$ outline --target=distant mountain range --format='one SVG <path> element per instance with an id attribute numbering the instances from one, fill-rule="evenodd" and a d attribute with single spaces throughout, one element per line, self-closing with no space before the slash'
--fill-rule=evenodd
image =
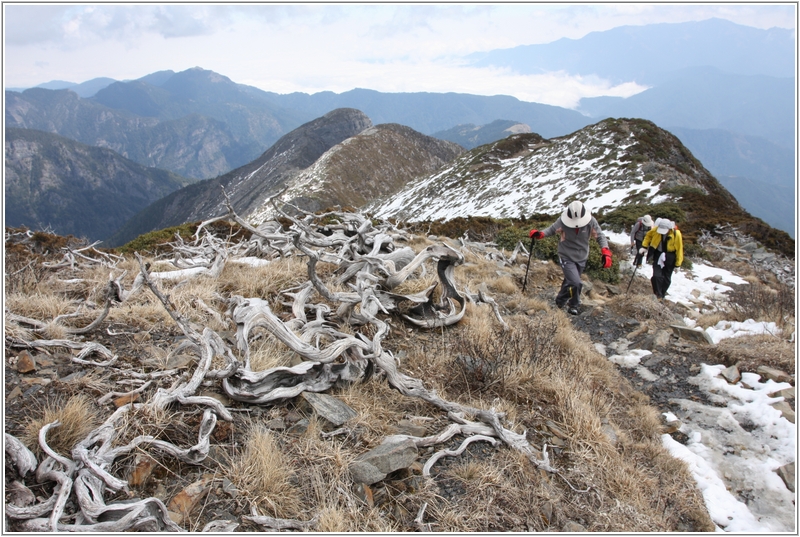
<path id="1" fill-rule="evenodd" d="M 160 169 L 148 168 L 127 159 L 109 149 L 90 146 L 50 133 L 25 129 L 5 128 L 5 183 L 4 187 L 5 225 L 15 227 L 25 226 L 34 230 L 49 229 L 59 234 L 98 240 L 106 238 L 138 212 L 164 196 L 189 184 L 191 180 Z"/>
<path id="2" fill-rule="evenodd" d="M 337 109 L 290 132 L 252 163 L 217 178 L 199 182 L 169 195 L 148 207 L 129 221 L 105 242 L 111 246 L 119 246 L 145 232 L 228 214 L 225 193 L 235 211 L 256 226 L 277 215 L 270 199 L 275 198 L 277 204 L 291 214 L 297 212 L 286 203 L 304 210 L 315 211 L 334 206 L 357 208 L 377 198 L 394 193 L 414 178 L 430 174 L 463 152 L 463 148 L 455 144 L 423 135 L 407 127 L 395 124 L 374 125 L 366 115 L 356 109 Z"/>
<path id="3" fill-rule="evenodd" d="M 703 22 L 625 27 L 589 34 L 583 38 L 476 54 L 466 59 L 479 66 L 495 65 L 527 74 L 557 70 L 619 82 L 634 80 L 651 88 L 627 99 L 604 97 L 582 100 L 578 111 L 500 96 L 489 97 L 452 93 L 382 93 L 361 88 L 337 95 L 331 92 L 281 95 L 234 83 L 225 76 L 198 68 L 180 72 L 160 71 L 133 81 L 92 80 L 79 84 L 56 82 L 42 85 L 60 89 L 33 88 L 20 92 L 6 90 L 6 126 L 51 132 L 86 144 L 109 148 L 144 166 L 162 168 L 191 179 L 212 179 L 253 162 L 288 132 L 335 109 L 350 108 L 362 111 L 374 124 L 393 123 L 473 149 L 525 128 L 547 139 L 567 135 L 607 117 L 648 119 L 676 134 L 722 183 L 731 187 L 746 210 L 794 236 L 795 210 L 787 202 L 787 192 L 795 186 L 794 91 L 794 35 L 786 29 L 761 30 L 714 19 Z"/>
<path id="4" fill-rule="evenodd" d="M 730 74 L 794 78 L 796 62 L 796 41 L 795 30 L 778 28 L 763 30 L 716 18 L 706 20 L 680 23 L 664 23 L 635 26 L 623 26 L 604 31 L 592 32 L 579 39 L 563 38 L 547 44 L 527 45 L 472 54 L 465 58 L 476 66 L 505 67 L 522 74 L 534 74 L 561 71 L 574 75 L 596 75 L 616 84 L 631 81 L 647 85 L 657 85 L 672 77 L 668 74 L 690 68 L 711 66 Z"/>

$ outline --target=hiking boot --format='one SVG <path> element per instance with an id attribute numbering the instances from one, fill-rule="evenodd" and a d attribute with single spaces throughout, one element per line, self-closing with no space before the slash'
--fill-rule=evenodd
<path id="1" fill-rule="evenodd" d="M 560 303 L 557 301 L 556 300 L 555 305 L 558 309 L 563 309 L 566 303 L 564 302 Z"/>
<path id="2" fill-rule="evenodd" d="M 572 315 L 579 315 L 579 309 L 575 306 L 569 306 L 567 310 L 568 313 Z"/>

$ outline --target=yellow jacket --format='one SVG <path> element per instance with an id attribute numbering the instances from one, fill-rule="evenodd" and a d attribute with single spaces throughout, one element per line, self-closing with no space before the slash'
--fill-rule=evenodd
<path id="1" fill-rule="evenodd" d="M 679 230 L 673 229 L 663 236 L 666 238 L 666 251 L 671 252 L 675 252 L 676 256 L 676 266 L 681 266 L 683 261 L 683 249 L 682 236 Z M 659 247 L 662 235 L 657 232 L 657 228 L 653 227 L 645 236 L 642 242 L 642 247 L 646 248 L 650 247 L 655 248 Z"/>

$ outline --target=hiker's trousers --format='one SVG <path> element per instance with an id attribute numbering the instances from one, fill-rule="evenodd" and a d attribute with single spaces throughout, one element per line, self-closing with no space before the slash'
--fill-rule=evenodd
<path id="1" fill-rule="evenodd" d="M 560 263 L 564 277 L 561 288 L 556 297 L 556 305 L 560 307 L 566 304 L 577 307 L 580 303 L 580 295 L 582 287 L 581 277 L 580 277 L 586 266 L 586 261 L 577 263 L 559 256 Z"/>
<path id="2" fill-rule="evenodd" d="M 664 298 L 671 284 L 671 277 L 676 265 L 676 256 L 675 252 L 666 252 L 664 267 L 659 266 L 657 258 L 653 266 L 653 274 L 651 278 L 651 283 L 653 291 L 657 298 Z"/>
<path id="3" fill-rule="evenodd" d="M 636 253 L 635 258 L 633 264 L 635 266 L 641 267 L 644 254 L 640 254 L 639 251 L 642 247 L 642 240 L 636 239 L 635 242 L 635 247 Z"/>

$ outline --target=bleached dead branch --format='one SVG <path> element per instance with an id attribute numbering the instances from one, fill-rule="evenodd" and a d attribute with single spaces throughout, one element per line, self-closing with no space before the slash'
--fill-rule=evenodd
<path id="1" fill-rule="evenodd" d="M 498 440 L 523 454 L 538 468 L 554 473 L 545 449 L 539 459 L 525 436 L 502 424 L 505 416 L 493 410 L 475 408 L 444 400 L 417 379 L 403 374 L 391 351 L 382 347 L 391 327 L 385 318 L 401 311 L 399 304 L 413 304 L 401 317 L 413 325 L 428 328 L 452 326 L 464 317 L 468 300 L 490 304 L 498 321 L 506 328 L 497 305 L 482 285 L 477 297 L 456 288 L 453 270 L 464 262 L 464 254 L 443 243 L 429 246 L 415 256 L 411 247 L 395 248 L 395 240 L 404 240 L 404 233 L 387 224 L 375 226 L 371 220 L 355 213 L 334 212 L 326 214 L 327 226 L 314 226 L 315 216 L 298 210 L 299 217 L 281 211 L 275 208 L 293 224 L 287 232 L 278 223 L 252 227 L 236 215 L 228 201 L 228 217 L 254 235 L 248 245 L 237 247 L 208 233 L 208 226 L 224 218 L 217 218 L 201 223 L 191 244 L 177 237 L 173 250 L 175 271 L 154 274 L 138 253 L 140 271 L 128 293 L 120 285 L 125 273 L 115 279 L 110 273 L 105 314 L 113 301 L 124 301 L 144 286 L 154 294 L 187 338 L 170 356 L 182 351 L 196 356 L 193 370 L 177 377 L 169 388 L 158 387 L 145 402 L 124 404 L 71 450 L 71 459 L 55 453 L 45 442 L 47 431 L 58 424 L 49 424 L 40 431 L 40 443 L 47 456 L 37 467 L 35 457 L 6 436 L 7 451 L 22 478 L 36 467 L 37 478 L 58 483 L 51 497 L 32 506 L 6 505 L 6 516 L 23 521 L 25 531 L 179 531 L 160 499 L 150 498 L 134 502 L 105 503 L 106 493 L 128 490 L 126 481 L 110 473 L 116 459 L 142 448 L 156 449 L 189 464 L 198 464 L 207 457 L 217 419 L 232 420 L 231 411 L 215 398 L 197 395 L 201 385 L 219 381 L 222 390 L 236 402 L 261 405 L 293 398 L 304 392 L 323 392 L 342 381 L 350 384 L 366 380 L 376 368 L 384 374 L 390 385 L 406 396 L 420 398 L 445 413 L 452 423 L 436 435 L 409 438 L 419 447 L 441 444 L 458 435 L 466 437 L 458 449 L 439 451 L 430 458 L 423 469 L 425 476 L 440 457 L 460 455 L 469 443 L 482 440 L 495 444 Z M 235 349 L 210 327 L 200 328 L 183 316 L 155 282 L 159 279 L 188 276 L 186 271 L 195 271 L 216 279 L 230 256 L 256 252 L 265 257 L 295 255 L 306 257 L 308 282 L 280 293 L 290 299 L 279 317 L 264 298 L 236 296 L 218 298 L 228 305 L 223 315 L 198 298 L 193 303 L 222 326 L 236 326 Z M 161 411 L 175 404 L 205 406 L 196 445 L 183 448 L 145 434 L 117 447 L 120 421 L 131 411 Z M 250 367 L 250 342 L 264 331 L 304 360 L 295 366 L 252 371 Z M 109 367 L 118 357 L 98 343 L 67 340 L 17 342 L 32 349 L 59 346 L 80 350 L 73 362 Z M 98 403 L 123 395 L 146 394 L 156 379 L 178 371 L 147 373 L 120 369 L 113 372 L 142 384 L 130 392 L 109 391 Z M 419 272 L 424 275 L 428 263 L 435 263 L 438 282 L 421 292 L 405 295 L 392 291 Z M 245 518 L 271 530 L 310 530 L 318 524 L 316 518 L 306 522 L 261 516 L 255 513 Z M 349 285 L 350 291 L 332 291 L 316 271 L 319 263 L 334 263 L 340 272 L 337 283 Z M 465 239 L 461 241 L 463 250 L 497 254 Z M 43 329 L 45 323 L 9 314 L 11 320 Z M 79 510 L 66 514 L 68 499 L 74 496 Z M 91 362 L 84 359 L 93 352 L 105 357 L 106 362 Z M 77 258 L 86 261 L 81 252 L 68 252 L 71 267 Z M 101 324 L 104 315 L 79 333 L 89 333 Z M 212 358 L 223 357 L 225 366 L 212 370 Z M 203 529 L 232 530 L 232 525 L 208 525 Z M 433 297 L 438 284 L 443 289 L 437 302 Z M 511 260 L 496 256 L 498 262 L 513 263 L 516 251 Z M 420 525 L 424 509 L 418 515 Z"/>

